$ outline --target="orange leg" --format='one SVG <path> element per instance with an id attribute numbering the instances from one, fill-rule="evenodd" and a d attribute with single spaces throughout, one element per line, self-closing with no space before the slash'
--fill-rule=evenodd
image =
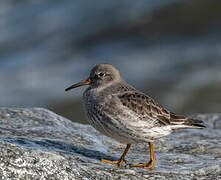
<path id="1" fill-rule="evenodd" d="M 107 163 L 112 164 L 116 164 L 120 167 L 122 168 L 124 166 L 122 166 L 124 161 L 125 163 L 126 161 L 124 159 L 131 145 L 132 144 L 127 144 L 126 148 L 125 148 L 124 152 L 120 158 L 119 160 L 115 160 L 113 161 L 111 160 L 101 159 L 101 161 Z"/>
<path id="2" fill-rule="evenodd" d="M 153 145 L 154 144 L 149 142 L 150 156 L 150 161 L 147 163 L 134 164 L 130 164 L 130 167 L 136 167 L 149 168 L 151 171 L 152 169 L 156 159 L 154 155 Z"/>

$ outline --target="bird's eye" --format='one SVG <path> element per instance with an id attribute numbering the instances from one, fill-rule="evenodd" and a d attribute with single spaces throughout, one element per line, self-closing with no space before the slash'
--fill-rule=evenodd
<path id="1" fill-rule="evenodd" d="M 103 77 L 105 74 L 101 72 L 98 74 L 100 77 Z"/>

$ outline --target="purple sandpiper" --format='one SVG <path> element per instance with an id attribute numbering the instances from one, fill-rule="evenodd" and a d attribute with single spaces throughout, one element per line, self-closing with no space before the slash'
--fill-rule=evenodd
<path id="1" fill-rule="evenodd" d="M 84 109 L 86 113 L 89 123 L 97 130 L 103 134 L 127 145 L 125 150 L 119 160 L 112 161 L 112 160 L 101 159 L 102 162 L 113 164 L 117 164 L 119 167 L 123 167 L 125 157 L 131 145 L 131 144 L 144 143 L 149 143 L 150 155 L 150 160 L 148 163 L 130 164 L 130 167 L 140 167 L 152 169 L 156 159 L 154 155 L 153 144 L 154 140 L 155 140 L 168 135 L 176 129 L 185 128 L 204 128 L 203 122 L 201 120 L 190 118 L 172 113 L 161 106 L 155 101 L 152 98 L 137 90 L 123 80 L 119 71 L 113 65 L 107 64 L 98 64 L 92 69 L 88 78 L 67 88 L 66 91 L 84 85 L 89 85 L 89 87 L 84 91 L 83 96 Z"/>

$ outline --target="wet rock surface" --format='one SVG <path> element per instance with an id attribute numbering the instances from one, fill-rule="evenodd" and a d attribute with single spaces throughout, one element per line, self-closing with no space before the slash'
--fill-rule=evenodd
<path id="1" fill-rule="evenodd" d="M 0 177 L 4 179 L 88 179 L 165 179 L 221 179 L 221 114 L 202 114 L 194 116 L 205 121 L 207 128 L 202 130 L 196 129 L 186 129 L 177 131 L 166 137 L 155 142 L 155 151 L 157 160 L 154 169 L 151 171 L 147 169 L 133 168 L 128 168 L 120 169 L 116 166 L 107 164 L 100 162 L 101 158 L 118 159 L 126 146 L 102 135 L 90 126 L 72 122 L 45 109 L 39 108 L 21 109 L 23 108 L 0 108 Z M 147 143 L 146 144 L 133 145 L 127 155 L 126 160 L 130 163 L 143 162 L 148 160 L 149 152 Z"/>

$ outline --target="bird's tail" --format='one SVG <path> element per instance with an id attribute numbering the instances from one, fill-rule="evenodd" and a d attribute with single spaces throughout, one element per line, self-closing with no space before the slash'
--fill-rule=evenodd
<path id="1" fill-rule="evenodd" d="M 203 124 L 203 121 L 198 119 L 190 118 L 184 116 L 176 115 L 172 113 L 170 115 L 170 123 L 176 125 L 185 125 L 186 127 L 193 128 L 203 128 L 207 127 Z"/>
<path id="2" fill-rule="evenodd" d="M 190 118 L 187 118 L 184 124 L 190 126 L 188 127 L 197 128 L 206 128 L 206 126 L 204 125 L 202 120 Z"/>

